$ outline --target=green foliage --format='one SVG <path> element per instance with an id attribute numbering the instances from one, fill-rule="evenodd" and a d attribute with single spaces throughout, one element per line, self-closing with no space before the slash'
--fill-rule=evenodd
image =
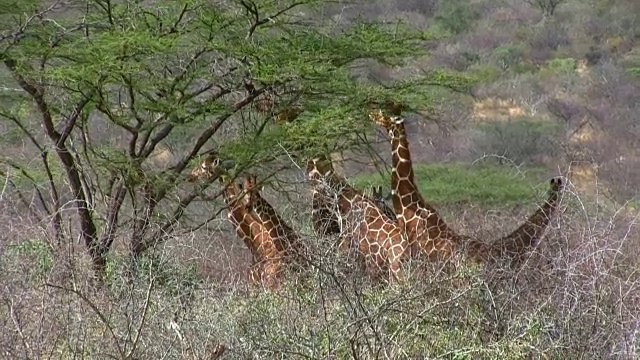
<path id="1" fill-rule="evenodd" d="M 24 15 L 25 12 L 29 12 L 36 8 L 38 4 L 38 0 L 0 0 L 0 19 L 7 19 L 11 18 L 10 15 Z"/>
<path id="2" fill-rule="evenodd" d="M 494 50 L 494 56 L 499 66 L 504 69 L 509 69 L 513 67 L 522 61 L 525 51 L 524 47 L 519 44 L 509 44 L 507 45 L 503 45 L 499 47 Z"/>
<path id="3" fill-rule="evenodd" d="M 438 70 L 428 72 L 421 78 L 396 82 L 392 87 L 377 85 L 356 85 L 350 79 L 350 73 L 339 69 L 326 79 L 322 79 L 322 83 L 310 84 L 316 89 L 322 88 L 321 93 L 328 96 L 317 96 L 304 101 L 304 112 L 293 122 L 274 127 L 268 126 L 245 136 L 223 143 L 220 150 L 225 157 L 233 159 L 237 164 L 259 164 L 267 162 L 280 155 L 293 151 L 302 158 L 316 155 L 321 152 L 347 148 L 356 144 L 361 140 L 359 134 L 372 130 L 373 126 L 367 115 L 369 101 L 374 100 L 379 102 L 394 101 L 402 103 L 409 109 L 425 109 L 444 102 L 451 98 L 451 91 L 467 93 L 478 81 L 475 77 L 462 73 Z"/>
<path id="4" fill-rule="evenodd" d="M 552 59 L 547 61 L 545 67 L 541 71 L 552 74 L 570 74 L 574 73 L 577 65 L 576 59 L 572 58 L 560 58 L 558 59 Z"/>
<path id="5" fill-rule="evenodd" d="M 555 148 L 554 141 L 560 133 L 561 128 L 559 124 L 552 122 L 533 119 L 520 119 L 515 121 L 503 122 L 489 122 L 483 123 L 478 127 L 482 132 L 476 140 L 480 153 L 499 155 L 506 157 L 518 164 L 523 163 L 531 164 L 536 162 L 536 157 L 546 155 Z"/>
<path id="6" fill-rule="evenodd" d="M 171 297 L 183 299 L 191 297 L 194 291 L 198 289 L 201 284 L 201 280 L 197 273 L 195 264 L 190 264 L 186 265 L 179 262 L 174 259 L 168 259 L 161 256 L 155 252 L 150 252 L 145 254 L 138 260 L 134 270 L 137 282 L 142 283 L 142 288 L 146 288 L 151 280 L 153 280 L 156 291 Z M 126 279 L 130 264 L 127 258 L 120 256 L 111 256 L 107 262 L 106 281 L 114 292 L 118 294 L 126 293 L 129 289 Z"/>
<path id="7" fill-rule="evenodd" d="M 640 76 L 640 67 L 633 67 L 628 69 L 627 68 L 626 72 L 632 75 L 639 76 Z"/>
<path id="8" fill-rule="evenodd" d="M 477 79 L 478 83 L 482 84 L 486 83 L 490 83 L 494 81 L 499 79 L 501 74 L 499 69 L 495 65 L 485 64 L 476 64 L 471 66 L 467 69 L 467 73 L 471 76 Z"/>
<path id="9" fill-rule="evenodd" d="M 419 189 L 428 201 L 436 206 L 449 205 L 460 203 L 470 203 L 487 208 L 506 207 L 518 205 L 527 205 L 539 200 L 538 194 L 532 189 L 536 184 L 537 175 L 543 170 L 535 168 L 529 169 L 526 177 L 507 167 L 485 164 L 478 166 L 471 166 L 463 164 L 450 163 L 444 164 L 414 165 L 415 176 Z M 371 185 L 379 185 L 388 186 L 388 175 L 370 174 L 362 174 L 353 179 L 354 185 L 360 188 L 365 188 Z"/>
<path id="10" fill-rule="evenodd" d="M 46 277 L 53 267 L 54 261 L 54 254 L 50 245 L 43 241 L 38 239 L 28 239 L 9 246 L 7 253 L 7 257 L 15 256 L 21 264 L 29 264 L 24 268 L 28 273 L 28 277 L 33 281 L 42 281 L 42 279 Z"/>
<path id="11" fill-rule="evenodd" d="M 151 221 L 164 224 L 154 229 L 164 228 L 171 213 L 180 218 L 193 197 L 180 195 L 177 186 L 184 179 L 182 165 L 191 163 L 195 155 L 213 147 L 242 166 L 269 166 L 279 158 L 300 151 L 307 155 L 362 143 L 363 134 L 373 127 L 367 116 L 369 101 L 378 97 L 401 99 L 413 107 L 430 105 L 430 98 L 424 90 L 441 85 L 468 89 L 469 85 L 461 74 L 430 73 L 428 85 L 423 81 L 403 82 L 392 88 L 363 85 L 353 78 L 350 67 L 355 60 L 369 59 L 388 66 L 402 66 L 408 59 L 425 54 L 422 41 L 433 36 L 400 25 L 388 26 L 359 21 L 338 29 L 325 19 L 306 18 L 301 22 L 298 11 L 326 5 L 326 1 L 305 1 L 301 3 L 259 2 L 248 10 L 246 2 L 222 3 L 203 0 L 180 2 L 162 0 L 151 3 L 128 0 L 105 4 L 99 3 L 33 17 L 25 28 L 18 18 L 8 24 L 26 35 L 6 38 L 0 44 L 0 52 L 14 78 L 30 83 L 43 82 L 47 84 L 43 98 L 37 93 L 29 99 L 29 110 L 38 112 L 34 119 L 19 119 L 36 128 L 56 128 L 57 132 L 70 131 L 61 146 L 72 150 L 72 159 L 58 169 L 67 179 L 56 178 L 55 185 L 77 184 L 72 178 L 87 177 L 87 182 L 101 186 L 83 188 L 86 199 L 111 198 L 122 183 L 129 192 L 121 207 L 96 208 L 79 214 L 85 222 L 98 223 L 103 218 L 138 219 L 145 214 L 153 214 Z M 171 142 L 177 145 L 172 153 L 187 157 L 175 161 L 176 167 L 152 168 L 148 157 L 158 148 L 168 148 Z M 289 103 L 300 105 L 304 110 L 295 123 L 273 126 L 271 117 Z M 274 96 L 274 108 L 257 110 L 258 94 Z M 136 201 L 149 196 L 141 191 L 153 192 L 153 201 Z M 59 136 L 50 132 L 45 141 L 56 142 Z M 128 216 L 119 216 L 113 212 L 128 211 Z M 66 121 L 80 112 L 76 122 Z M 65 129 L 65 124 L 75 124 L 75 129 Z"/>
<path id="12" fill-rule="evenodd" d="M 445 1 L 440 3 L 438 10 L 435 16 L 436 24 L 446 31 L 447 31 L 453 34 L 460 34 L 469 30 L 473 25 L 479 16 L 471 4 L 465 1 L 459 0 L 453 0 L 449 1 Z"/>

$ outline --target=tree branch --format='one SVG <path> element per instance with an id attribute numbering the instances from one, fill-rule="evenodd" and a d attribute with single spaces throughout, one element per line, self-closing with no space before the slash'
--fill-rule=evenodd
<path id="1" fill-rule="evenodd" d="M 36 104 L 42 118 L 42 124 L 47 135 L 54 144 L 56 153 L 62 163 L 66 173 L 68 181 L 74 196 L 74 202 L 80 220 L 81 234 L 89 253 L 92 258 L 94 272 L 101 280 L 106 262 L 106 255 L 108 250 L 101 247 L 97 240 L 97 228 L 94 222 L 92 212 L 89 207 L 83 190 L 82 183 L 77 165 L 71 153 L 62 140 L 62 135 L 55 128 L 54 121 L 48 105 L 44 98 L 44 94 L 41 87 L 34 85 L 29 82 L 20 74 L 14 59 L 5 57 L 4 62 L 16 80 L 20 85 L 31 97 Z"/>

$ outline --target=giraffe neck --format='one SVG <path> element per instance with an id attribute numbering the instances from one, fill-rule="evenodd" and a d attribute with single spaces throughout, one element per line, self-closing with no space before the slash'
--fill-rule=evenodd
<path id="1" fill-rule="evenodd" d="M 251 227 L 254 220 L 245 207 L 240 202 L 237 196 L 234 182 L 225 187 L 224 196 L 224 200 L 228 207 L 228 218 L 235 228 L 237 236 L 242 239 L 245 244 L 255 256 L 256 244 L 254 244 Z"/>
<path id="2" fill-rule="evenodd" d="M 426 204 L 419 191 L 414 179 L 414 172 L 405 129 L 403 124 L 399 124 L 400 133 L 399 136 L 394 136 L 392 140 L 392 171 L 391 175 L 392 201 L 395 213 L 406 218 L 411 217 L 407 213 L 415 214 L 417 208 L 423 208 L 433 210 Z"/>
<path id="3" fill-rule="evenodd" d="M 325 177 L 325 181 L 329 188 L 338 195 L 338 207 L 341 213 L 345 213 L 349 212 L 353 203 L 358 201 L 358 191 L 348 184 L 345 179 L 335 174 L 331 174 L 330 176 Z"/>
<path id="4" fill-rule="evenodd" d="M 543 205 L 538 208 L 536 212 L 527 219 L 520 227 L 510 234 L 500 239 L 500 243 L 504 250 L 516 253 L 521 253 L 537 245 L 549 224 L 553 215 L 556 211 L 560 200 L 560 191 L 552 191 L 548 198 Z"/>
<path id="5" fill-rule="evenodd" d="M 254 206 L 254 211 L 256 215 L 265 226 L 268 224 L 268 229 L 276 236 L 281 237 L 291 236 L 293 233 L 293 229 L 286 224 L 277 213 L 273 207 L 260 195 L 256 193 L 256 202 Z"/>
<path id="6" fill-rule="evenodd" d="M 278 214 L 268 201 L 258 193 L 254 191 L 253 196 L 254 202 L 252 212 L 259 220 L 270 238 L 275 249 L 282 254 L 292 255 L 298 265 L 305 266 L 303 245 L 298 235 Z"/>
<path id="7" fill-rule="evenodd" d="M 339 218 L 336 213 L 336 204 L 334 196 L 330 188 L 320 182 L 315 182 L 312 197 L 312 220 L 315 233 L 321 235 L 332 235 L 340 233 L 340 229 Z"/>
<path id="8" fill-rule="evenodd" d="M 402 122 L 397 127 L 397 132 L 392 138 L 392 171 L 391 176 L 392 200 L 397 223 L 406 233 L 409 241 L 419 247 L 430 256 L 447 257 L 455 246 L 461 241 L 458 234 L 450 228 L 437 212 L 435 208 L 426 202 L 420 193 L 414 178 L 414 172 L 405 128 Z"/>

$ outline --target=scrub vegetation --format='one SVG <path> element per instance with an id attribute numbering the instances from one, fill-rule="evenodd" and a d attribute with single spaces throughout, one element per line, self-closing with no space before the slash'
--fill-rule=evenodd
<path id="1" fill-rule="evenodd" d="M 638 0 L 396 0 L 353 1 L 163 0 L 0 0 L 0 357 L 10 359 L 71 358 L 108 359 L 597 359 L 635 359 L 640 357 L 640 232 L 637 226 L 640 191 L 640 11 Z M 560 207 L 539 246 L 517 271 L 501 265 L 478 267 L 460 254 L 447 264 L 408 262 L 406 282 L 391 285 L 377 283 L 335 247 L 335 240 L 315 236 L 311 224 L 311 188 L 306 179 L 306 158 L 330 153 L 336 170 L 365 193 L 374 184 L 390 192 L 391 152 L 387 134 L 369 120 L 371 105 L 402 104 L 418 189 L 456 231 L 490 241 L 513 231 L 545 200 L 550 177 L 561 175 L 569 182 Z M 257 174 L 264 196 L 308 245 L 313 268 L 287 275 L 279 292 L 249 285 L 245 276 L 252 257 L 228 219 L 218 181 L 188 182 L 186 177 L 207 152 L 236 165 L 232 175 Z"/>

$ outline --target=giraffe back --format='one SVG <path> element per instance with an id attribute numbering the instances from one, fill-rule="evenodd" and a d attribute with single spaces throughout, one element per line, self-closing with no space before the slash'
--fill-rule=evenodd
<path id="1" fill-rule="evenodd" d="M 350 210 L 344 215 L 343 237 L 350 240 L 364 257 L 371 273 L 380 275 L 387 272 L 390 277 L 397 279 L 401 278 L 401 263 L 409 254 L 408 242 L 404 234 L 394 221 L 388 218 L 375 203 L 362 194 L 357 194 L 350 198 L 348 190 L 344 195 L 340 196 L 340 202 L 349 202 Z"/>
<path id="2" fill-rule="evenodd" d="M 337 206 L 341 221 L 341 232 L 340 236 L 345 246 L 361 254 L 370 273 L 379 276 L 387 272 L 390 279 L 402 279 L 401 262 L 406 256 L 408 248 L 408 241 L 399 227 L 391 220 L 387 218 L 372 200 L 348 184 L 344 178 L 333 173 L 330 167 L 330 163 L 324 163 L 327 169 L 319 168 L 317 161 L 310 165 L 310 177 L 320 181 L 334 193 L 337 199 Z"/>

